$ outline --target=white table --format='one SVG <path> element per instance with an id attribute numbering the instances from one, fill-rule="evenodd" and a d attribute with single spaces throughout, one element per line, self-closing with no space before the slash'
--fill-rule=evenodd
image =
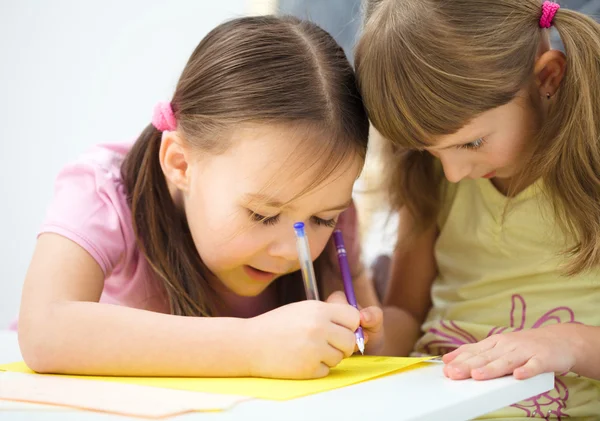
<path id="1" fill-rule="evenodd" d="M 473 380 L 453 381 L 444 377 L 441 363 L 432 363 L 427 367 L 381 378 L 328 392 L 282 402 L 255 400 L 241 403 L 229 411 L 214 413 L 196 413 L 170 418 L 179 421 L 218 421 L 241 420 L 247 421 L 284 420 L 317 420 L 324 419 L 350 421 L 355 420 L 385 419 L 418 421 L 431 420 L 466 420 L 476 417 L 547 391 L 554 387 L 554 376 L 550 372 L 521 382 L 511 377 L 479 382 Z M 0 420 L 22 421 L 34 419 L 44 421 L 123 421 L 131 418 L 60 408 L 0 401 Z M 21 360 L 16 333 L 0 331 L 0 364 Z"/>

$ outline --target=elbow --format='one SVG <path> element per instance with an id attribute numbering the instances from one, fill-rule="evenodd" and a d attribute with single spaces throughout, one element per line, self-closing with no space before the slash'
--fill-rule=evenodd
<path id="1" fill-rule="evenodd" d="M 52 320 L 41 317 L 29 318 L 19 322 L 18 339 L 21 354 L 26 365 L 32 370 L 38 373 L 55 373 L 59 371 L 60 362 L 54 344 L 56 337 L 53 332 L 52 325 Z"/>

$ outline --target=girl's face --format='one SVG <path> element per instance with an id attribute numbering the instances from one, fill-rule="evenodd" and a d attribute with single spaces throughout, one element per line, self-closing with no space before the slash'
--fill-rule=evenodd
<path id="1" fill-rule="evenodd" d="M 530 98 L 528 91 L 524 90 L 518 94 L 516 98 L 507 104 L 488 111 L 478 116 L 457 132 L 453 134 L 439 137 L 431 147 L 426 148 L 428 152 L 440 159 L 446 178 L 451 182 L 455 183 L 465 178 L 495 178 L 504 185 L 519 172 L 519 168 L 526 162 L 533 138 L 539 127 L 540 116 Z"/>
<path id="2" fill-rule="evenodd" d="M 331 235 L 339 215 L 350 205 L 353 185 L 362 168 L 362 160 L 352 156 L 324 181 L 304 194 L 300 194 L 316 179 L 310 166 L 314 163 L 318 167 L 320 157 L 303 155 L 301 140 L 296 132 L 266 125 L 234 131 L 230 149 L 221 154 L 209 154 L 199 157 L 174 144 L 174 148 L 181 151 L 180 157 L 171 159 L 186 162 L 181 180 L 169 183 L 176 201 L 184 207 L 191 233 L 198 252 L 208 269 L 231 291 L 240 296 L 255 296 L 261 293 L 278 277 L 299 269 L 293 223 L 301 221 L 305 223 L 313 260 L 322 252 Z M 169 177 L 169 170 L 164 173 Z"/>

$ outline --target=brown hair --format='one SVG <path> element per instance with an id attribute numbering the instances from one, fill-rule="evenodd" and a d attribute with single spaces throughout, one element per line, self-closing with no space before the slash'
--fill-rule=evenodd
<path id="1" fill-rule="evenodd" d="M 177 122 L 177 130 L 191 146 L 205 152 L 220 154 L 229 148 L 231 130 L 245 124 L 287 124 L 306 131 L 301 147 L 307 149 L 306 156 L 318 176 L 312 186 L 318 185 L 349 157 L 354 156 L 364 160 L 368 136 L 368 121 L 351 67 L 342 50 L 329 34 L 314 24 L 291 17 L 262 16 L 240 18 L 225 23 L 212 30 L 200 43 L 192 54 L 179 80 L 171 103 Z M 157 276 L 164 283 L 172 314 L 193 316 L 214 315 L 214 293 L 208 281 L 213 276 L 203 263 L 194 245 L 183 210 L 177 208 L 171 197 L 158 159 L 162 133 L 150 124 L 141 134 L 122 165 L 122 174 L 128 193 L 135 231 L 140 248 Z M 296 272 L 277 281 L 282 303 L 302 299 L 302 283 Z M 321 158 L 314 160 L 316 150 Z M 298 279 L 289 283 L 290 276 Z"/>
<path id="2" fill-rule="evenodd" d="M 355 63 L 360 88 L 371 120 L 375 128 L 388 140 L 383 158 L 388 168 L 385 182 L 393 210 L 406 206 L 421 230 L 435 223 L 444 187 L 443 175 L 432 156 L 421 150 L 433 137 L 455 133 L 479 114 L 511 102 L 520 90 L 532 86 L 536 56 L 546 31 L 539 26 L 543 3 L 538 0 L 465 0 L 447 1 L 425 0 L 369 0 L 367 4 L 364 32 L 355 52 Z M 560 9 L 552 20 L 564 44 L 567 60 L 566 74 L 535 140 L 532 162 L 525 166 L 516 183 L 511 186 L 512 191 L 518 191 L 533 180 L 542 177 L 557 220 L 564 232 L 576 244 L 564 252 L 571 258 L 566 272 L 574 274 L 598 265 L 600 261 L 600 25 L 590 18 L 575 11 Z"/>

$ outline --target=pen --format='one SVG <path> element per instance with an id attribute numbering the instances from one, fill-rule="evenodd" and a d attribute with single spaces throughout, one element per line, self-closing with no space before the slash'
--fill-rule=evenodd
<path id="1" fill-rule="evenodd" d="M 347 255 L 341 231 L 338 229 L 333 232 L 333 236 L 339 263 L 346 297 L 349 304 L 358 309 L 349 266 L 347 258 Z M 364 335 L 362 327 L 360 325 L 355 332 L 356 341 L 358 348 L 363 356 L 365 347 L 364 342 Z"/>
<path id="2" fill-rule="evenodd" d="M 312 300 L 319 300 L 319 296 L 317 286 L 316 279 L 307 236 L 304 228 L 305 226 L 303 222 L 296 222 L 294 226 L 297 239 L 296 243 L 298 252 L 300 265 L 307 299 Z"/>

